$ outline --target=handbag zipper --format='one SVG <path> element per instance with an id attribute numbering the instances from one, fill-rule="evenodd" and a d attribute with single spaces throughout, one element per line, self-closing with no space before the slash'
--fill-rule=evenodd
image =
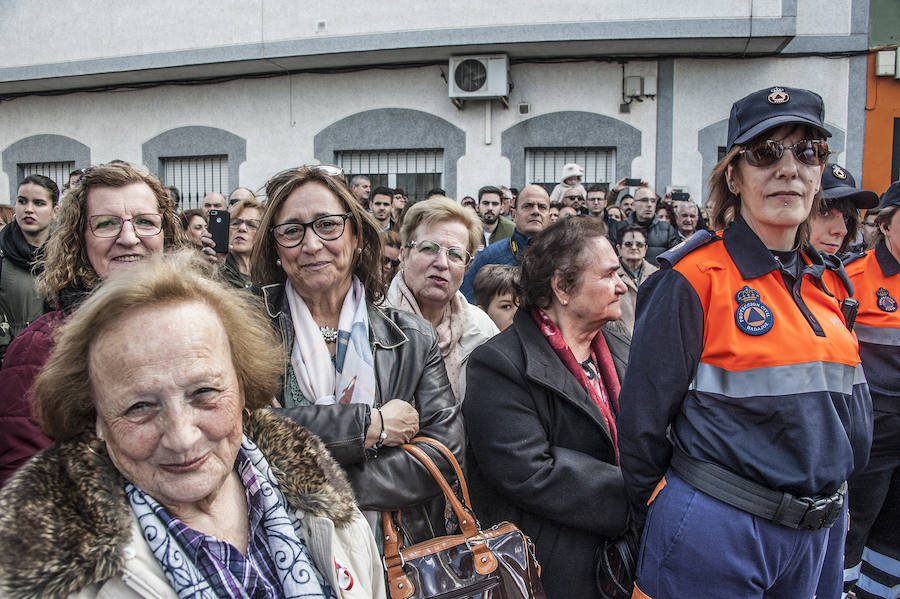
<path id="1" fill-rule="evenodd" d="M 429 599 L 460 599 L 472 597 L 482 592 L 499 586 L 500 582 L 499 578 L 493 577 L 468 585 L 464 588 L 449 591 L 436 595 L 431 596 Z"/>

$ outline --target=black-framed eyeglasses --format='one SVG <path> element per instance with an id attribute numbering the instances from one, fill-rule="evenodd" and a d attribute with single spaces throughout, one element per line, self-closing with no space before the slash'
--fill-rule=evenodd
<path id="1" fill-rule="evenodd" d="M 646 247 L 647 243 L 640 241 L 624 241 L 622 245 L 628 248 L 636 248 L 640 249 L 641 248 Z"/>
<path id="2" fill-rule="evenodd" d="M 303 241 L 307 227 L 311 228 L 318 237 L 325 241 L 331 241 L 339 238 L 344 233 L 346 220 L 351 217 L 353 213 L 324 215 L 305 223 L 291 221 L 272 226 L 270 229 L 274 236 L 276 243 L 285 248 L 295 247 Z"/>
<path id="3" fill-rule="evenodd" d="M 154 236 L 160 233 L 162 229 L 162 215 L 155 213 L 138 214 L 128 219 L 113 215 L 97 215 L 89 217 L 88 222 L 89 229 L 94 236 L 102 238 L 110 238 L 117 237 L 121 232 L 125 222 L 130 222 L 136 235 L 140 237 Z"/>
<path id="4" fill-rule="evenodd" d="M 407 248 L 416 248 L 422 253 L 430 257 L 435 257 L 445 250 L 449 263 L 459 266 L 467 266 L 471 260 L 471 255 L 468 251 L 461 247 L 456 246 L 450 247 L 445 247 L 433 241 L 427 240 L 411 241 L 407 244 Z"/>
<path id="5" fill-rule="evenodd" d="M 786 150 L 790 150 L 800 163 L 810 166 L 821 166 L 825 163 L 830 153 L 827 143 L 823 140 L 813 139 L 815 140 L 802 140 L 790 146 L 785 146 L 775 140 L 768 140 L 755 147 L 742 150 L 740 152 L 751 166 L 760 167 L 767 167 L 779 161 Z"/>
<path id="6" fill-rule="evenodd" d="M 235 229 L 239 228 L 242 224 L 246 224 L 247 227 L 253 229 L 258 229 L 260 225 L 260 219 L 250 219 L 236 218 L 230 220 L 230 227 Z"/>
<path id="7" fill-rule="evenodd" d="M 392 259 L 386 256 L 383 256 L 383 265 L 386 266 L 390 265 L 393 268 L 398 268 L 400 264 L 400 259 Z"/>

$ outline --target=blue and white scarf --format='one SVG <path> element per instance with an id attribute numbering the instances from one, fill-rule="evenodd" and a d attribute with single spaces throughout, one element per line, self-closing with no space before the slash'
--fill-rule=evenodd
<path id="1" fill-rule="evenodd" d="M 252 488 L 246 488 L 247 493 L 254 493 L 256 502 L 262 507 L 262 517 L 259 524 L 266 538 L 267 549 L 285 598 L 335 599 L 335 593 L 314 564 L 301 534 L 298 515 L 289 510 L 266 459 L 254 443 L 243 436 L 241 448 L 248 460 L 244 462 L 245 472 L 239 473 L 243 484 L 252 480 Z M 219 597 L 247 597 L 228 568 L 216 567 L 216 580 L 206 579 L 187 552 L 183 549 L 159 515 L 160 510 L 164 510 L 154 499 L 129 482 L 125 490 L 132 508 L 138 519 L 144 538 L 162 568 L 169 583 L 181 599 L 215 599 Z M 173 518 L 175 524 L 184 525 Z"/>
<path id="2" fill-rule="evenodd" d="M 296 292 L 288 280 L 285 285 L 295 336 L 290 358 L 292 368 L 302 395 L 316 405 L 361 403 L 374 406 L 376 382 L 373 356 L 369 339 L 369 325 L 367 303 L 363 286 L 357 277 L 353 275 L 350 288 L 344 300 L 339 318 L 339 329 L 334 363 L 318 326 L 301 296 Z"/>

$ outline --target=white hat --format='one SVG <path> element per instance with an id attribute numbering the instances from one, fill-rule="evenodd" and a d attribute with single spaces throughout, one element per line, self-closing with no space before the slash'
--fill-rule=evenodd
<path id="1" fill-rule="evenodd" d="M 582 167 L 575 163 L 568 163 L 563 166 L 562 170 L 561 181 L 564 181 L 568 178 L 573 176 L 584 177 L 584 171 Z"/>

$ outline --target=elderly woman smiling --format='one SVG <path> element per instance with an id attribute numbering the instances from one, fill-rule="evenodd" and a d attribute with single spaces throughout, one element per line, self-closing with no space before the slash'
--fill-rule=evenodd
<path id="1" fill-rule="evenodd" d="M 144 267 L 112 278 L 62 327 L 53 353 L 34 390 L 43 424 L 58 442 L 21 469 L 0 494 L 0 589 L 14 596 L 210 597 L 383 597 L 383 582 L 374 539 L 353 500 L 349 484 L 320 442 L 305 430 L 264 410 L 275 389 L 282 358 L 265 318 L 253 308 L 249 297 L 203 276 L 197 256 L 179 254 L 156 258 Z"/>
<path id="2" fill-rule="evenodd" d="M 403 509 L 404 529 L 413 540 L 426 540 L 444 532 L 443 497 L 428 471 L 400 446 L 418 434 L 438 439 L 461 458 L 463 442 L 462 424 L 432 327 L 420 317 L 377 305 L 383 296 L 381 239 L 373 218 L 364 212 L 334 167 L 303 167 L 279 173 L 266 184 L 268 203 L 255 242 L 252 260 L 253 280 L 261 284 L 267 312 L 280 336 L 284 354 L 289 357 L 278 396 L 286 414 L 322 438 L 347 473 L 360 504 L 375 529 L 380 524 L 380 512 Z"/>
<path id="3" fill-rule="evenodd" d="M 391 283 L 387 297 L 388 304 L 424 317 L 435 327 L 451 385 L 457 398 L 461 400 L 464 394 L 464 379 L 466 362 L 471 351 L 500 331 L 484 311 L 468 303 L 459 289 L 474 252 L 483 239 L 481 226 L 477 216 L 447 197 L 435 197 L 415 204 L 406 212 L 401 230 L 403 249 L 401 254 L 402 270 Z"/>

